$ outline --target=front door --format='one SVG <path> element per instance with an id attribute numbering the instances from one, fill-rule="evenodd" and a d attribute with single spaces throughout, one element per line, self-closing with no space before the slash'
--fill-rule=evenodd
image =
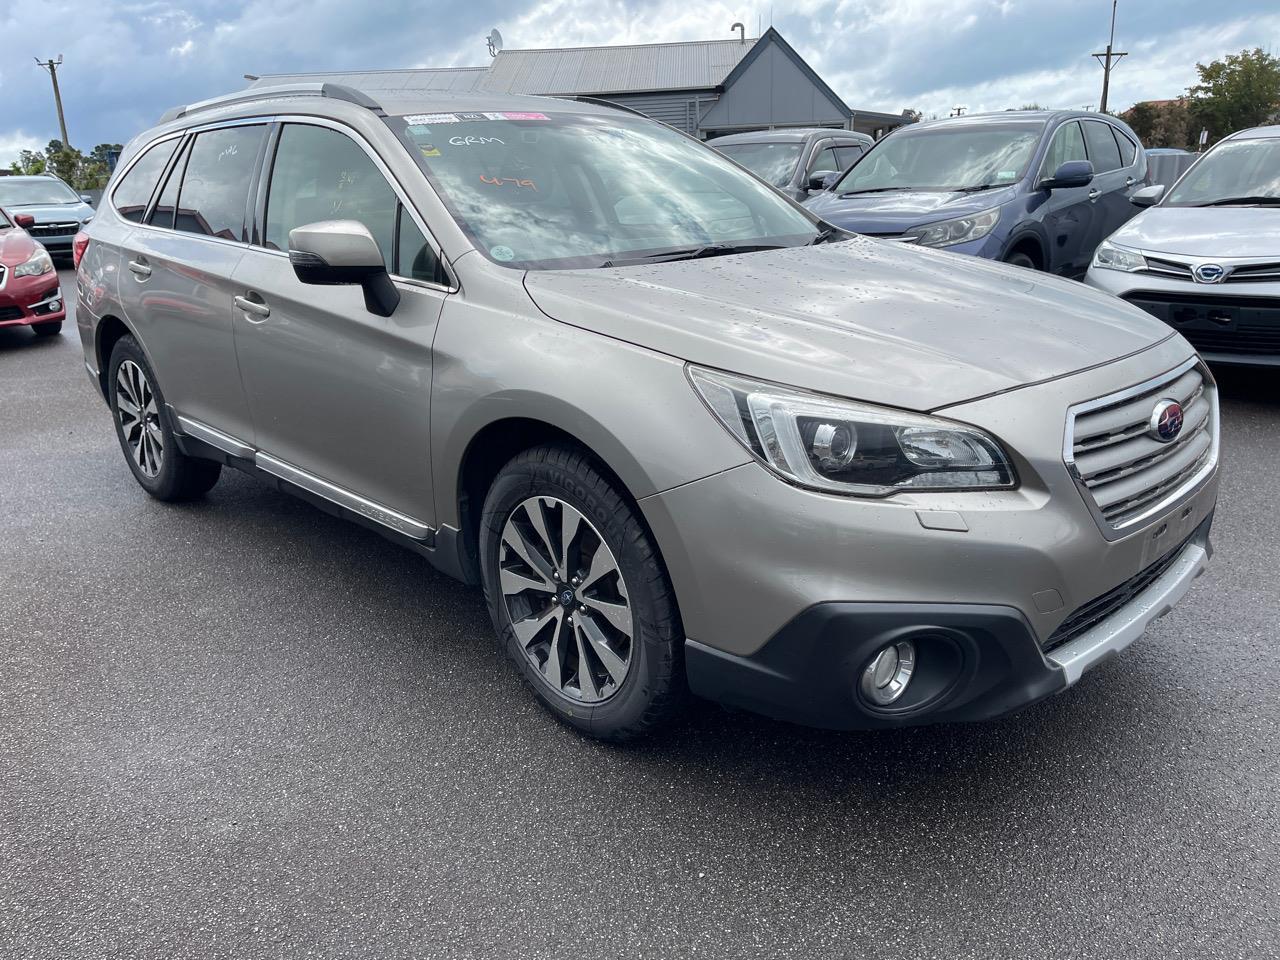
<path id="1" fill-rule="evenodd" d="M 236 271 L 236 349 L 254 424 L 254 443 L 262 455 L 260 466 L 414 536 L 422 536 L 434 517 L 430 472 L 429 404 L 432 368 L 431 346 L 445 296 L 435 249 L 384 174 L 372 151 L 344 132 L 318 123 L 286 123 L 281 127 L 270 168 L 261 246 L 250 247 Z M 354 220 L 363 223 L 377 240 L 403 299 L 390 318 L 368 312 L 359 286 L 305 286 L 296 277 L 287 256 L 289 230 L 321 220 Z"/>
<path id="2" fill-rule="evenodd" d="M 1045 230 L 1048 246 L 1046 268 L 1049 272 L 1070 275 L 1081 273 L 1086 269 L 1095 247 L 1087 246 L 1100 216 L 1092 193 L 1094 186 L 1050 190 L 1039 213 Z M 1039 180 L 1049 179 L 1063 162 L 1088 159 L 1082 131 L 1078 121 L 1072 120 L 1063 124 L 1055 131 L 1040 169 Z"/>

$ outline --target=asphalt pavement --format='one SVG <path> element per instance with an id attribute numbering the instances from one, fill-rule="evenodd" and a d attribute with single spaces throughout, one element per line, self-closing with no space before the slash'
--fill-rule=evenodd
<path id="1" fill-rule="evenodd" d="M 174 507 L 147 499 L 124 466 L 107 410 L 86 377 L 73 323 L 61 337 L 39 342 L 25 329 L 0 329 L 0 956 L 31 958 L 473 957 L 1256 958 L 1280 956 L 1280 376 L 1223 369 L 1224 474 L 1212 565 L 1185 601 L 1131 648 L 1062 695 L 1000 722 L 863 734 L 817 732 L 702 704 L 665 737 L 630 748 L 596 745 L 556 723 L 537 706 L 495 648 L 482 599 L 392 544 L 230 470 L 205 501 Z"/>

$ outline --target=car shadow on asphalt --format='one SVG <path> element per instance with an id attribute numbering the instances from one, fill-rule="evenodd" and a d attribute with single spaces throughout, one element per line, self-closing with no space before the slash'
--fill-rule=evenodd
<path id="1" fill-rule="evenodd" d="M 59 337 L 55 336 L 46 337 L 36 335 L 29 326 L 21 325 L 10 327 L 0 327 L 0 351 L 14 351 L 22 349 L 46 349 L 56 347 L 59 342 Z M 66 335 L 65 325 L 61 337 Z"/>

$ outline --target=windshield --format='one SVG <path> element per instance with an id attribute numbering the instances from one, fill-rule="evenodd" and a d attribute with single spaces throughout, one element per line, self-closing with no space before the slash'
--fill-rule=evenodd
<path id="1" fill-rule="evenodd" d="M 526 112 L 407 115 L 405 133 L 430 180 L 472 242 L 492 260 L 522 268 L 599 267 L 612 260 L 711 245 L 794 245 L 811 241 L 819 234 L 811 219 L 780 195 L 708 148 L 652 121 L 629 117 Z"/>
<path id="2" fill-rule="evenodd" d="M 1227 141 L 1217 146 L 1186 174 L 1169 193 L 1163 206 L 1200 206 L 1240 200 L 1242 204 L 1253 203 L 1280 202 L 1280 138 L 1258 138 Z"/>
<path id="3" fill-rule="evenodd" d="M 840 194 L 903 189 L 940 191 L 1006 185 L 1021 180 L 1043 131 L 1043 123 L 1032 123 L 925 127 L 900 129 L 882 141 L 848 172 L 834 188 Z"/>
<path id="4" fill-rule="evenodd" d="M 767 182 L 779 187 L 787 185 L 790 181 L 803 148 L 802 143 L 772 142 L 768 143 L 739 143 L 716 146 L 719 151 L 747 168 Z"/>
<path id="5" fill-rule="evenodd" d="M 0 178 L 0 206 L 15 207 L 24 205 L 80 203 L 80 198 L 75 194 L 62 182 L 51 178 L 23 179 Z"/>

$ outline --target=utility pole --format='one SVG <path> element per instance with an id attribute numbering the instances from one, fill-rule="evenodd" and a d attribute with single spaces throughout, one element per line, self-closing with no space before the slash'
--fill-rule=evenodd
<path id="1" fill-rule="evenodd" d="M 1127 52 L 1113 52 L 1116 11 L 1118 0 L 1113 0 L 1109 41 L 1104 53 L 1095 53 L 1091 55 L 1103 65 L 1104 74 L 1101 98 L 1099 106 L 1099 112 L 1106 113 L 1108 104 L 1109 80 L 1113 62 L 1127 56 Z"/>
<path id="2" fill-rule="evenodd" d="M 70 149 L 64 113 L 57 76 L 57 68 L 63 64 L 63 57 L 61 53 L 56 60 L 50 59 L 46 61 L 41 61 L 36 57 L 36 63 L 49 72 L 51 78 L 60 127 L 62 142 L 65 149 Z"/>

